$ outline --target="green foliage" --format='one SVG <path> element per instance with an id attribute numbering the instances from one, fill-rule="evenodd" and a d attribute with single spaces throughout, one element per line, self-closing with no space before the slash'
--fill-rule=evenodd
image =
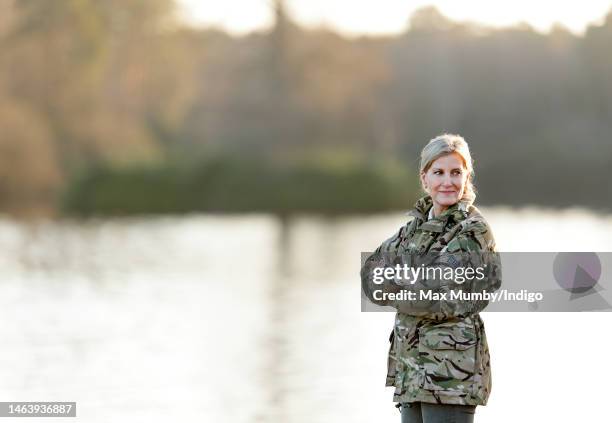
<path id="1" fill-rule="evenodd" d="M 65 212 L 78 215 L 107 214 L 176 213 L 195 211 L 224 212 L 246 212 L 261 211 L 283 214 L 306 212 L 331 214 L 338 213 L 357 213 L 408 208 L 416 197 L 416 181 L 412 172 L 391 161 L 375 163 L 358 163 L 337 167 L 305 162 L 290 166 L 274 164 L 259 157 L 250 159 L 221 156 L 187 166 L 176 163 L 166 165 L 126 168 L 98 167 L 74 177 L 64 196 L 63 207 Z"/>

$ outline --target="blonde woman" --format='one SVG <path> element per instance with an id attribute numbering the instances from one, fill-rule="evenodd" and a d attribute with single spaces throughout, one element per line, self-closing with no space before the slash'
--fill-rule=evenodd
<path id="1" fill-rule="evenodd" d="M 491 389 L 491 373 L 488 346 L 483 322 L 478 313 L 487 305 L 486 301 L 463 302 L 441 301 L 424 308 L 413 308 L 414 304 L 399 304 L 374 298 L 372 294 L 371 265 L 383 254 L 411 254 L 416 255 L 453 253 L 488 254 L 496 256 L 494 239 L 488 224 L 473 203 L 476 197 L 473 185 L 473 163 L 467 142 L 461 136 L 445 134 L 432 139 L 421 152 L 420 180 L 426 195 L 417 201 L 410 213 L 412 219 L 393 236 L 383 243 L 366 261 L 362 269 L 362 283 L 369 299 L 380 305 L 390 305 L 398 309 L 392 333 L 388 361 L 387 386 L 395 386 L 394 400 L 401 411 L 401 423 L 473 422 L 476 405 L 486 405 Z M 495 291 L 501 284 L 498 262 L 491 263 L 490 270 L 478 290 Z"/>

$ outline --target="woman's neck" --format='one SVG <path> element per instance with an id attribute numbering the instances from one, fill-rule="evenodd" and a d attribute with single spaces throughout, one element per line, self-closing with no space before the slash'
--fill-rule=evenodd
<path id="1" fill-rule="evenodd" d="M 434 203 L 432 207 L 433 207 L 433 217 L 437 217 L 438 216 L 446 210 L 448 209 L 448 206 L 445 206 L 437 204 Z"/>

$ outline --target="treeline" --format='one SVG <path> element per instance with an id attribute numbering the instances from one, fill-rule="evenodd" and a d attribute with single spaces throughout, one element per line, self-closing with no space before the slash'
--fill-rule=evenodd
<path id="1" fill-rule="evenodd" d="M 612 56 L 607 52 L 612 42 L 612 13 L 599 25 L 591 25 L 584 36 L 575 36 L 560 26 L 543 35 L 526 26 L 500 30 L 450 21 L 432 8 L 420 9 L 409 20 L 406 32 L 396 37 L 349 39 L 327 30 L 307 30 L 295 24 L 277 0 L 274 28 L 237 38 L 219 31 L 190 28 L 176 19 L 172 0 L 83 0 L 77 1 L 1 0 L 0 13 L 0 210 L 16 213 L 122 214 L 201 211 L 366 212 L 408 207 L 417 194 L 418 153 L 426 141 L 443 131 L 464 134 L 473 148 L 481 203 L 571 205 L 611 209 L 612 187 L 605 178 L 612 162 Z"/>
<path id="2" fill-rule="evenodd" d="M 244 157 L 217 156 L 187 165 L 177 162 L 162 165 L 124 168 L 99 167 L 89 170 L 70 187 L 63 200 L 66 210 L 83 215 L 102 214 L 138 214 L 183 213 L 196 211 L 219 212 L 263 212 L 272 210 L 279 215 L 288 215 L 297 211 L 330 214 L 379 211 L 383 205 L 394 210 L 404 208 L 417 187 L 406 185 L 411 178 L 405 169 L 396 164 L 391 166 L 389 161 L 377 162 L 325 163 L 304 161 L 286 166 L 277 166 L 261 161 L 252 161 Z"/>

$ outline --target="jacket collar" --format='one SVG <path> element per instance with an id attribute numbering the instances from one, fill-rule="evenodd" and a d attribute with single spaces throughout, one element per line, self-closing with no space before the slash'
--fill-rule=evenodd
<path id="1" fill-rule="evenodd" d="M 439 215 L 427 221 L 428 214 L 433 205 L 433 202 L 430 195 L 426 195 L 417 200 L 413 209 L 406 214 L 416 217 L 423 222 L 430 222 L 435 226 L 444 226 L 451 219 L 457 222 L 464 220 L 468 215 L 471 206 L 470 202 L 464 201 L 460 201 L 448 208 Z"/>

